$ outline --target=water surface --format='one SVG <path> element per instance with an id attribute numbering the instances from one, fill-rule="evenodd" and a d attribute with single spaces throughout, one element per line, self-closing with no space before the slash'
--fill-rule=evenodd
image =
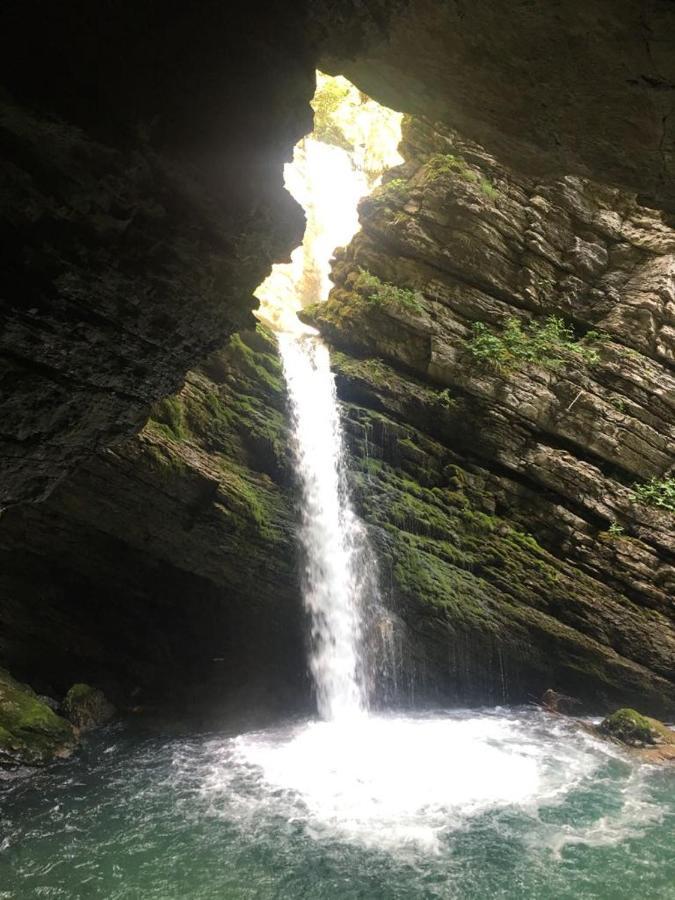
<path id="1" fill-rule="evenodd" d="M 347 723 L 299 722 L 238 736 L 207 735 L 179 736 L 150 734 L 119 727 L 93 736 L 76 757 L 34 774 L 14 773 L 0 781 L 0 898 L 162 898 L 357 900 L 432 898 L 540 900 L 648 898 L 675 898 L 675 771 L 634 764 L 613 748 L 571 728 L 570 724 L 535 710 L 494 710 L 364 718 Z"/>

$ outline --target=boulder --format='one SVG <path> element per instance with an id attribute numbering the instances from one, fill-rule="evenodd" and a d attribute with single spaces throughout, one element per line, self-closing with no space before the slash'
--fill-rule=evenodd
<path id="1" fill-rule="evenodd" d="M 659 720 L 645 716 L 630 708 L 622 708 L 605 718 L 597 729 L 597 733 L 601 736 L 609 738 L 627 747 L 643 761 L 653 763 L 675 761 L 675 732 Z"/>
<path id="2" fill-rule="evenodd" d="M 83 683 L 77 683 L 70 688 L 63 702 L 63 710 L 69 721 L 80 731 L 90 730 L 111 720 L 115 714 L 115 708 L 106 697 L 102 691 Z"/>
<path id="3" fill-rule="evenodd" d="M 67 721 L 59 716 L 26 685 L 19 683 L 4 670 L 0 669 L 0 766 L 25 764 L 32 765 L 41 765 L 61 756 L 68 755 L 75 743 L 73 728 Z"/>

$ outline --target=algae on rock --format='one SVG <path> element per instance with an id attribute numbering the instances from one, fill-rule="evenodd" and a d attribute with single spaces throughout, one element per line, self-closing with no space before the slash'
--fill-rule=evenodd
<path id="1" fill-rule="evenodd" d="M 4 670 L 0 668 L 0 765 L 42 765 L 56 757 L 65 755 L 73 748 L 75 741 L 73 730 L 69 723 L 59 716 L 29 687 L 16 681 Z"/>

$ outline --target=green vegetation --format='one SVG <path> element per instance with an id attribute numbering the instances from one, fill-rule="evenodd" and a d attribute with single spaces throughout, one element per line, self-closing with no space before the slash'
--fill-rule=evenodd
<path id="1" fill-rule="evenodd" d="M 49 761 L 52 757 L 73 744 L 74 739 L 72 729 L 66 721 L 57 715 L 28 687 L 15 681 L 6 671 L 0 669 L 0 761 L 6 760 L 31 764 L 41 764 Z"/>
<path id="2" fill-rule="evenodd" d="M 542 322 L 531 321 L 523 325 L 520 319 L 513 317 L 508 320 L 502 334 L 496 334 L 485 323 L 477 322 L 473 324 L 471 337 L 467 343 L 468 350 L 476 362 L 501 371 L 508 371 L 524 364 L 534 364 L 553 369 L 560 367 L 564 362 L 574 358 L 589 364 L 597 362 L 599 357 L 597 351 L 583 342 L 576 340 L 572 328 L 560 318 L 550 315 Z"/>
<path id="3" fill-rule="evenodd" d="M 648 505 L 665 509 L 671 512 L 675 513 L 675 476 L 661 478 L 653 477 L 648 481 L 643 483 L 639 483 L 634 486 L 632 498 Z"/>
<path id="4" fill-rule="evenodd" d="M 420 313 L 424 311 L 424 297 L 420 292 L 402 288 L 390 283 L 383 282 L 376 276 L 361 267 L 358 272 L 352 279 L 352 285 L 355 290 L 373 304 L 385 307 L 402 307 L 411 311 Z"/>
<path id="5" fill-rule="evenodd" d="M 335 122 L 335 115 L 338 109 L 347 99 L 350 93 L 350 87 L 346 84 L 341 84 L 335 79 L 326 79 L 319 84 L 311 104 L 314 111 L 314 122 L 313 137 L 322 142 L 336 146 L 346 150 L 353 150 L 352 145 L 342 130 Z"/>
<path id="6" fill-rule="evenodd" d="M 163 399 L 154 406 L 151 412 L 151 419 L 156 423 L 164 427 L 159 429 L 169 438 L 180 441 L 186 440 L 188 436 L 188 431 L 186 427 L 183 403 L 179 395 L 175 395 Z"/>
<path id="7" fill-rule="evenodd" d="M 650 719 L 640 714 L 635 710 L 630 708 L 623 708 L 604 719 L 599 727 L 601 732 L 629 745 L 654 743 L 654 735 Z"/>
<path id="8" fill-rule="evenodd" d="M 486 177 L 480 179 L 479 183 L 479 187 L 484 194 L 490 199 L 495 200 L 499 195 L 499 191 L 494 186 Z"/>
<path id="9" fill-rule="evenodd" d="M 408 188 L 408 182 L 402 178 L 394 178 L 378 187 L 370 196 L 369 200 L 385 203 L 392 202 L 400 202 L 406 199 Z"/>
<path id="10" fill-rule="evenodd" d="M 624 536 L 624 528 L 616 522 L 612 522 L 609 526 L 607 533 L 611 538 L 619 538 Z"/>
<path id="11" fill-rule="evenodd" d="M 439 392 L 438 399 L 439 404 L 444 408 L 448 410 L 453 408 L 456 404 L 455 399 L 451 395 L 450 391 L 447 388 Z"/>
<path id="12" fill-rule="evenodd" d="M 499 196 L 499 192 L 487 177 L 479 175 L 465 160 L 452 154 L 433 154 L 426 163 L 426 175 L 431 181 L 449 175 L 457 175 L 469 182 L 476 184 L 483 194 L 493 201 Z"/>

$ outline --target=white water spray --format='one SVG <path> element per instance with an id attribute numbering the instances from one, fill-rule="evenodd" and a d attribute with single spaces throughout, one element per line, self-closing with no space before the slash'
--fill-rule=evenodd
<path id="1" fill-rule="evenodd" d="M 324 719 L 335 720 L 358 716 L 367 706 L 364 685 L 364 667 L 361 659 L 365 602 L 361 570 L 368 556 L 366 536 L 352 509 L 346 489 L 343 460 L 343 443 L 337 399 L 328 350 L 317 336 L 284 333 L 278 336 L 291 405 L 295 462 L 302 491 L 301 538 L 305 555 L 304 601 L 311 618 L 311 636 L 310 667 L 315 681 L 319 713 Z"/>
<path id="2" fill-rule="evenodd" d="M 293 252 L 290 263 L 277 265 L 255 294 L 261 301 L 257 316 L 277 331 L 292 413 L 295 467 L 302 494 L 301 540 L 305 559 L 303 594 L 311 625 L 310 667 L 315 683 L 319 713 L 324 719 L 341 721 L 361 716 L 368 707 L 367 686 L 371 670 L 365 654 L 364 619 L 374 599 L 374 560 L 363 528 L 352 510 L 346 487 L 343 443 L 337 399 L 328 350 L 314 330 L 302 325 L 296 314 L 303 306 L 326 300 L 330 289 L 330 260 L 335 248 L 348 242 L 358 229 L 357 201 L 376 186 L 383 171 L 403 161 L 396 150 L 401 136 L 401 115 L 368 99 L 342 77 L 334 78 L 317 73 L 317 93 L 314 99 L 316 132 L 297 144 L 293 162 L 285 168 L 285 185 L 306 211 L 307 224 L 302 245 Z"/>

